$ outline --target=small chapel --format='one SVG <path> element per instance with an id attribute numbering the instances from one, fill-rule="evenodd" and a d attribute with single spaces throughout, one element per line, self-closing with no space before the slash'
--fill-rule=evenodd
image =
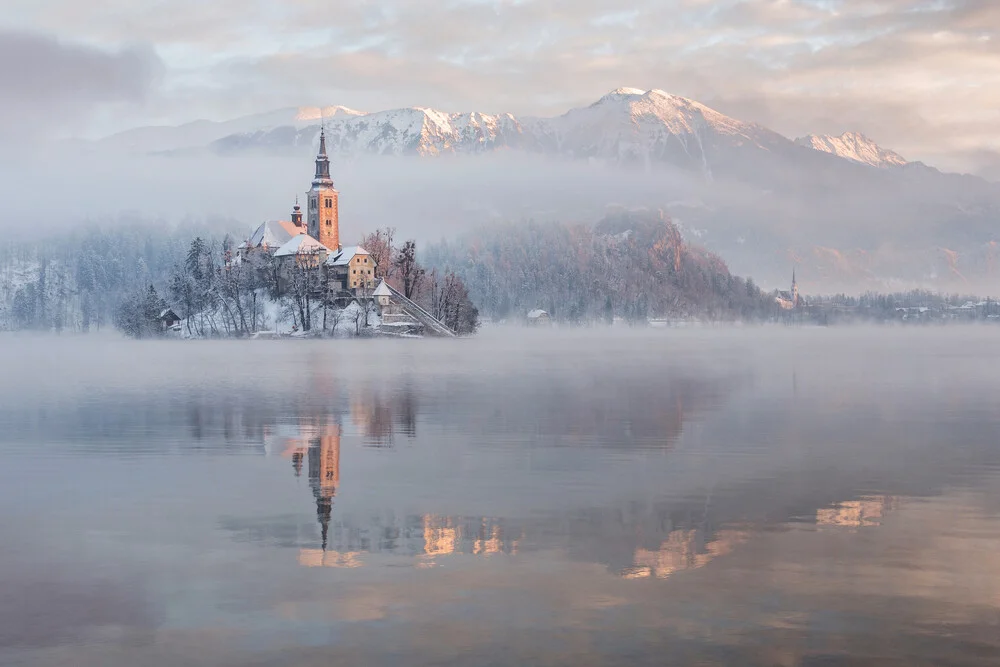
<path id="1" fill-rule="evenodd" d="M 800 297 L 794 268 L 793 267 L 791 286 L 790 290 L 786 291 L 778 291 L 775 296 L 775 301 L 782 310 L 795 310 L 800 308 L 803 304 Z"/>
<path id="2" fill-rule="evenodd" d="M 307 213 L 303 214 L 297 198 L 293 207 L 290 220 L 273 220 L 262 223 L 246 241 L 239 246 L 240 257 L 245 258 L 254 253 L 267 253 L 280 263 L 279 273 L 288 274 L 292 268 L 318 268 L 343 291 L 355 293 L 359 290 L 375 288 L 378 277 L 378 267 L 369 252 L 360 246 L 343 246 L 340 241 L 339 224 L 339 191 L 335 188 L 330 172 L 330 161 L 327 154 L 325 128 L 320 131 L 320 145 L 315 161 L 315 174 L 310 188 L 306 193 Z"/>

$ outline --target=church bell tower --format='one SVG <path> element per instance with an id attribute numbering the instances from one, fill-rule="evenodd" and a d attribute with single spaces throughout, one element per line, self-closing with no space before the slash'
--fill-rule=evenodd
<path id="1" fill-rule="evenodd" d="M 319 153 L 316 158 L 316 169 L 311 189 L 307 192 L 308 200 L 308 234 L 334 252 L 340 249 L 339 233 L 338 192 L 335 188 L 330 173 L 330 163 L 326 151 L 325 128 L 321 128 Z"/>

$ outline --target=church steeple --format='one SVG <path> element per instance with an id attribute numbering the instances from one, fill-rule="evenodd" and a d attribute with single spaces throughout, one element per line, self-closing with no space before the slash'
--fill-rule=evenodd
<path id="1" fill-rule="evenodd" d="M 326 185 L 333 186 L 332 179 L 330 173 L 330 163 L 327 155 L 325 133 L 325 128 L 321 128 L 319 151 L 316 158 L 316 167 L 313 185 Z"/>
<path id="2" fill-rule="evenodd" d="M 340 249 L 339 236 L 339 194 L 335 188 L 330 173 L 330 163 L 327 153 L 325 131 L 325 126 L 321 127 L 319 150 L 315 162 L 316 167 L 311 189 L 308 192 L 308 234 L 334 252 Z"/>
<path id="3" fill-rule="evenodd" d="M 297 227 L 303 227 L 303 213 L 301 212 L 301 208 L 298 201 L 298 197 L 296 195 L 295 203 L 293 207 L 293 211 L 291 216 L 291 220 L 293 224 Z"/>

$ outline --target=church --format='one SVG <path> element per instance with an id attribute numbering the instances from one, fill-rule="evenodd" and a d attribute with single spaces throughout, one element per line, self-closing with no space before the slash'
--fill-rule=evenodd
<path id="1" fill-rule="evenodd" d="M 775 300 L 778 306 L 783 310 L 795 310 L 804 305 L 799 294 L 794 268 L 792 275 L 791 289 L 787 291 L 778 291 L 775 296 Z"/>
<path id="2" fill-rule="evenodd" d="M 320 132 L 320 146 L 315 162 L 315 174 L 310 189 L 306 192 L 307 214 L 303 214 L 297 198 L 290 219 L 263 222 L 239 248 L 241 259 L 255 253 L 266 253 L 278 261 L 279 286 L 288 279 L 294 269 L 309 268 L 320 269 L 326 278 L 342 291 L 355 293 L 359 290 L 375 288 L 379 269 L 370 253 L 360 246 L 343 246 L 340 241 L 339 218 L 339 193 L 335 187 L 330 172 L 330 163 L 326 148 L 325 128 Z"/>

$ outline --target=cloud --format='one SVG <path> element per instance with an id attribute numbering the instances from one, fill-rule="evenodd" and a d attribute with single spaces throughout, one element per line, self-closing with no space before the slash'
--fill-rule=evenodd
<path id="1" fill-rule="evenodd" d="M 65 130 L 66 126 L 79 126 L 106 105 L 139 103 L 146 98 L 162 70 L 162 64 L 151 49 L 135 47 L 114 51 L 108 51 L 88 46 L 63 42 L 48 36 L 24 32 L 0 31 L 0 87 L 4 92 L 0 110 L 0 132 L 12 136 L 30 135 L 48 126 Z"/>
<path id="2" fill-rule="evenodd" d="M 617 0 L 452 0 L 444 3 L 350 0 L 221 0 L 207 5 L 195 0 L 174 0 L 170 12 L 152 11 L 125 0 L 107 0 L 98 16 L 79 0 L 10 0 L 22 26 L 114 44 L 139 39 L 155 45 L 167 68 L 162 91 L 135 122 L 180 122 L 198 116 L 220 119 L 282 106 L 335 103 L 369 110 L 416 105 L 546 115 L 591 102 L 606 91 L 624 85 L 661 89 L 717 105 L 723 112 L 768 125 L 789 136 L 860 130 L 912 159 L 943 158 L 948 168 L 962 168 L 965 153 L 976 148 L 1000 149 L 995 130 L 1000 99 L 1000 5 L 990 0 L 635 0 L 625 12 Z"/>

